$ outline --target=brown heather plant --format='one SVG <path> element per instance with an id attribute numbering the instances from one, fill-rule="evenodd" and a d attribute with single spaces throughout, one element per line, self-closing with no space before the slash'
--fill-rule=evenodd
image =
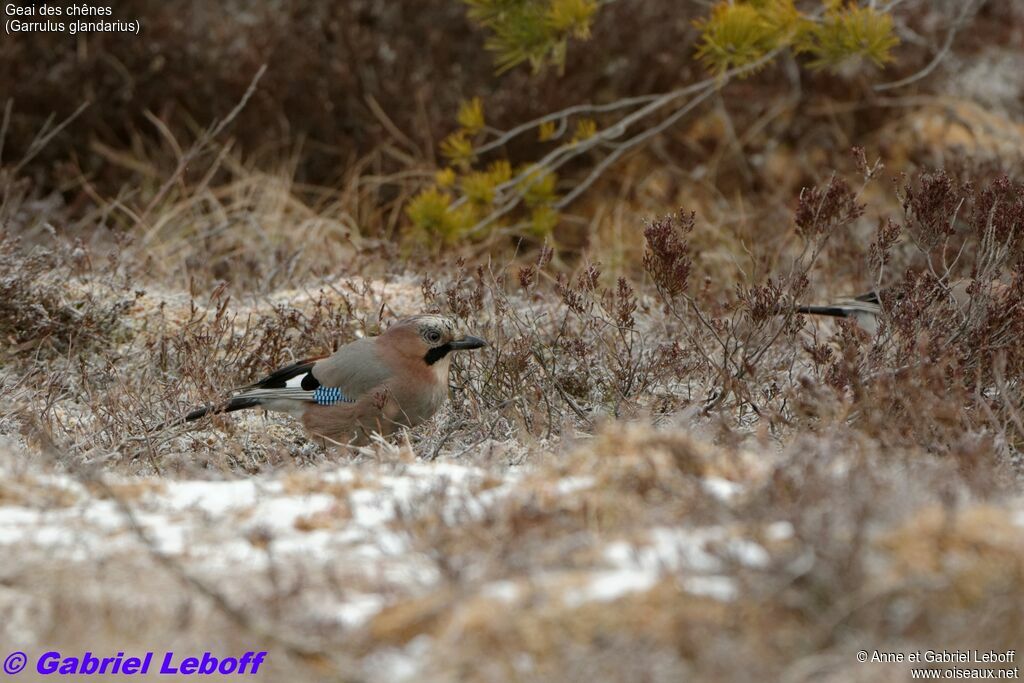
<path id="1" fill-rule="evenodd" d="M 18 239 L 5 231 L 0 233 L 0 332 L 9 344 L 11 352 L 36 353 L 48 357 L 107 343 L 128 332 L 123 326 L 125 312 L 132 306 L 137 294 L 131 291 L 130 282 L 110 278 L 106 281 L 90 281 L 91 267 L 81 246 L 61 245 L 54 252 L 37 246 L 26 253 L 20 247 Z"/>
<path id="2" fill-rule="evenodd" d="M 802 191 L 794 220 L 803 244 L 802 252 L 792 260 L 788 272 L 779 273 L 762 283 L 736 283 L 733 302 L 719 301 L 710 307 L 688 291 L 688 280 L 692 265 L 687 237 L 694 229 L 694 214 L 680 213 L 652 223 L 645 228 L 646 247 L 643 263 L 661 298 L 663 307 L 680 322 L 690 346 L 702 356 L 708 381 L 718 385 L 706 400 L 705 412 L 711 412 L 731 397 L 760 415 L 765 404 L 781 397 L 778 382 L 771 378 L 782 364 L 791 367 L 796 358 L 790 352 L 789 361 L 773 357 L 771 369 L 766 368 L 766 356 L 785 336 L 791 348 L 799 328 L 796 307 L 808 285 L 808 275 L 832 234 L 856 221 L 864 211 L 852 190 L 840 179 L 832 178 L 824 189 L 806 188 Z"/>
<path id="3" fill-rule="evenodd" d="M 656 670 L 708 680 L 738 680 L 755 663 L 771 677 L 783 677 L 796 656 L 843 657 L 852 638 L 933 643 L 952 634 L 1000 645 L 1019 623 L 1019 561 L 977 529 L 989 519 L 970 500 L 994 505 L 1016 485 L 1010 473 L 1022 443 L 1019 352 L 1011 341 L 1020 331 L 1019 186 L 1007 178 L 979 176 L 951 202 L 940 193 L 935 201 L 956 211 L 946 215 L 919 201 L 903 216 L 881 216 L 873 243 L 861 256 L 886 269 L 869 277 L 892 284 L 876 339 L 843 322 L 832 336 L 819 337 L 795 311 L 818 267 L 828 266 L 830 240 L 862 219 L 862 200 L 838 175 L 795 198 L 792 230 L 798 240 L 790 258 L 713 289 L 693 283 L 691 238 L 702 226 L 696 214 L 683 211 L 645 225 L 645 274 L 611 275 L 596 261 L 567 270 L 546 247 L 525 261 L 476 264 L 456 258 L 416 278 L 383 267 L 384 291 L 356 278 L 323 278 L 269 299 L 226 284 L 205 295 L 171 296 L 146 282 L 119 316 L 121 324 L 97 343 L 42 355 L 27 347 L 4 355 L 3 431 L 52 452 L 65 470 L 142 474 L 108 495 L 147 500 L 180 478 L 286 477 L 286 488 L 335 497 L 335 506 L 296 521 L 297 532 L 330 534 L 346 528 L 361 480 L 381 468 L 397 478 L 417 460 L 480 467 L 479 499 L 461 500 L 443 479 L 399 504 L 389 527 L 439 579 L 424 593 L 388 580 L 354 585 L 388 595 L 383 609 L 363 626 L 343 630 L 300 616 L 333 580 L 305 567 L 293 577 L 294 557 L 273 564 L 262 592 L 240 596 L 232 590 L 248 573 L 194 575 L 176 560 L 157 560 L 199 605 L 211 604 L 221 628 L 261 634 L 268 623 L 305 647 L 361 662 L 372 679 L 376 656 L 426 636 L 436 645 L 423 664 L 439 680 L 455 661 L 467 679 L 496 680 L 528 655 L 551 681 L 595 664 L 611 646 L 620 655 L 601 666 L 638 677 Z M 450 406 L 438 418 L 402 438 L 352 454 L 320 453 L 285 419 L 227 416 L 153 435 L 146 428 L 285 363 L 375 331 L 394 311 L 440 310 L 492 342 L 489 349 L 454 365 Z M 739 593 L 730 601 L 687 592 L 692 569 L 670 569 L 651 589 L 575 606 L 562 599 L 602 566 L 610 542 L 636 542 L 654 529 L 728 528 L 765 548 L 766 562 L 749 566 L 725 536 L 699 546 Z M 113 261 L 85 246 L 51 254 L 54 273 L 66 268 L 95 285 L 131 268 L 131 247 Z M 975 301 L 967 311 L 954 307 L 945 288 L 960 275 L 979 278 Z M 905 226 L 930 211 L 943 233 L 927 252 Z M 9 242 L 4 257 L 13 269 L 34 263 L 31 250 Z M 745 486 L 738 498 L 721 498 L 705 482 L 714 477 Z M 490 587 L 511 584 L 525 591 L 522 602 L 495 602 Z M 51 317 L 53 339 L 74 339 L 74 320 Z M 985 290 L 981 274 L 1004 277 L 1009 293 Z M 357 479 L 347 483 L 321 479 L 336 468 L 352 469 Z M 950 591 L 967 596 L 963 607 L 935 607 Z M 965 568 L 932 570 L 931 553 Z M 792 535 L 774 540 L 768 524 L 786 524 Z M 276 548 L 269 531 L 248 541 Z M 900 194 L 922 197 L 917 177 Z M 311 461 L 325 468 L 279 475 Z M 156 488 L 129 495 L 134 480 Z M 146 564 L 146 582 L 162 575 Z M 524 473 L 512 483 L 507 466 Z"/>
<path id="4" fill-rule="evenodd" d="M 785 57 L 723 91 L 613 165 L 548 241 L 495 239 L 433 250 L 403 246 L 408 200 L 435 175 L 435 149 L 461 99 L 481 93 L 489 125 L 504 129 L 583 102 L 601 103 L 671 91 L 706 75 L 692 59 L 706 3 L 602 2 L 590 41 L 570 43 L 564 77 L 511 73 L 498 85 L 458 1 L 326 3 L 289 0 L 260 8 L 230 41 L 219 27 L 233 7 L 190 2 L 150 14 L 150 43 L 91 35 L 86 50 L 56 34 L 0 46 L 14 68 L 0 76 L 16 96 L 0 123 L 0 645 L 14 649 L 106 652 L 217 647 L 271 651 L 267 680 L 392 682 L 405 672 L 422 681 L 695 681 L 907 679 L 906 670 L 856 664 L 856 650 L 1018 649 L 1024 628 L 1024 458 L 1024 274 L 1024 193 L 1018 156 L 986 156 L 985 136 L 1018 141 L 1019 87 L 1016 74 L 1021 10 L 1013 3 L 882 3 L 902 41 L 882 79 L 812 74 Z M 155 426 L 295 359 L 323 353 L 420 310 L 443 312 L 491 346 L 454 360 L 448 405 L 425 425 L 354 451 L 322 451 L 286 417 L 246 411 L 153 432 Z M 880 332 L 796 313 L 797 306 L 878 288 Z M 493 152 L 517 164 L 542 148 L 531 133 Z M 585 176 L 594 159 L 582 156 L 561 169 L 559 193 Z M 82 89 L 96 94 L 90 107 L 75 113 Z"/>
<path id="5" fill-rule="evenodd" d="M 667 300 L 672 301 L 686 292 L 692 263 L 686 236 L 694 230 L 695 213 L 687 215 L 680 212 L 676 217 L 669 217 L 653 222 L 645 228 L 644 234 L 648 247 L 645 251 L 642 264 L 661 294 Z"/>
<path id="6" fill-rule="evenodd" d="M 735 428 L 761 420 L 781 430 L 809 416 L 847 415 L 892 444 L 928 443 L 948 451 L 952 430 L 985 430 L 997 425 L 1009 455 L 1021 439 L 1016 394 L 1023 360 L 1014 341 L 1021 332 L 1018 223 L 1020 218 L 1019 186 L 1004 177 L 968 188 L 951 200 L 954 185 L 931 174 L 904 189 L 907 229 L 884 218 L 868 255 L 873 264 L 889 263 L 893 249 L 915 252 L 923 269 L 908 271 L 883 294 L 882 333 L 871 342 L 845 322 L 832 342 L 808 341 L 796 305 L 806 299 L 809 279 L 831 236 L 858 219 L 864 208 L 841 178 L 802 192 L 793 219 L 802 247 L 789 263 L 760 281 L 737 282 L 714 293 L 693 289 L 690 240 L 697 218 L 684 211 L 646 225 L 644 265 L 651 286 L 621 276 L 609 280 L 598 263 L 582 266 L 573 276 L 552 268 L 550 249 L 542 249 L 533 264 L 496 268 L 456 261 L 448 274 L 421 281 L 422 309 L 445 312 L 492 341 L 492 351 L 455 368 L 453 417 L 444 424 L 443 445 L 467 436 L 480 442 L 523 429 L 534 438 L 552 438 L 570 425 L 588 431 L 605 417 L 670 416 L 691 405 Z M 160 452 L 172 444 L 161 436 L 139 439 L 140 431 L 196 404 L 215 400 L 230 389 L 293 359 L 331 350 L 357 333 L 372 333 L 388 303 L 364 287 L 345 290 L 334 284 L 303 293 L 303 304 L 242 305 L 223 285 L 202 302 L 172 313 L 166 300 L 153 308 L 145 291 L 119 285 L 131 297 L 100 314 L 86 292 L 66 310 L 84 311 L 83 317 L 45 315 L 35 320 L 56 352 L 73 342 L 84 353 L 89 338 L 101 343 L 92 356 L 51 371 L 51 392 L 84 395 L 84 416 L 72 420 L 52 402 L 39 415 L 68 453 L 88 453 L 99 447 L 120 450 L 122 462 L 162 469 Z M 4 258 L 35 275 L 5 280 L 30 289 L 11 289 L 9 330 L 29 327 L 23 316 L 57 309 L 54 285 L 39 276 L 40 262 L 7 241 Z M 947 294 L 949 284 L 963 277 L 974 279 L 972 307 L 962 311 Z M 264 467 L 243 447 L 226 465 L 251 470 Z M 108 327 L 125 315 L 129 304 L 142 308 L 145 322 Z M 31 368 L 34 345 L 15 352 Z M 75 262 L 95 263 L 87 248 L 79 248 Z M 801 394 L 831 397 L 810 408 Z M 997 294 L 989 283 L 1001 277 L 1009 286 Z M 238 435 L 232 418 L 213 420 Z M 899 243 L 899 233 L 915 236 L 911 243 Z M 56 254 L 48 267 L 73 256 Z M 927 415 L 913 415 L 914 408 L 928 405 Z"/>

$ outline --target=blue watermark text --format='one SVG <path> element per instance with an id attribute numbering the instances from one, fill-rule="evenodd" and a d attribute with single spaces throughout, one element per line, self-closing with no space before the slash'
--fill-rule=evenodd
<path id="1" fill-rule="evenodd" d="M 204 652 L 197 656 L 181 656 L 172 651 L 162 652 L 147 652 L 136 655 L 127 655 L 122 651 L 110 656 L 100 656 L 88 651 L 69 655 L 58 651 L 48 651 L 40 654 L 34 662 L 35 673 L 46 676 L 87 675 L 119 675 L 126 676 L 154 674 L 187 676 L 198 675 L 250 675 L 257 674 L 268 653 L 249 651 L 238 657 L 214 655 L 210 652 Z M 19 651 L 11 653 L 5 658 L 3 667 L 6 674 L 14 676 L 33 664 L 31 656 Z"/>

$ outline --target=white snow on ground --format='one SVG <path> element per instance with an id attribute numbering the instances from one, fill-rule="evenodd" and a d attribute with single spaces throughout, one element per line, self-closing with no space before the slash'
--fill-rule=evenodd
<path id="1" fill-rule="evenodd" d="M 658 573 L 635 569 L 622 569 L 620 570 L 606 570 L 594 572 L 584 587 L 567 591 L 564 597 L 565 603 L 570 606 L 576 606 L 592 601 L 608 602 L 633 592 L 641 592 L 651 589 L 658 581 Z"/>
<path id="2" fill-rule="evenodd" d="M 392 582 L 411 590 L 428 588 L 440 579 L 435 564 L 411 547 L 409 539 L 392 528 L 397 515 L 416 518 L 420 501 L 442 497 L 441 514 L 450 525 L 477 516 L 512 491 L 521 474 L 509 474 L 502 482 L 483 485 L 489 475 L 477 468 L 445 463 L 417 463 L 403 466 L 353 469 L 343 467 L 320 472 L 226 481 L 148 480 L 108 480 L 108 484 L 122 499 L 155 551 L 180 558 L 189 570 L 214 576 L 226 569 L 256 573 L 265 571 L 269 562 L 314 568 L 330 566 L 371 579 Z M 19 553 L 35 552 L 72 561 L 93 562 L 137 550 L 143 543 L 122 507 L 115 501 L 97 496 L 70 477 L 41 476 L 25 482 L 25 500 L 18 504 L 0 498 L 0 552 L 16 548 Z M 343 601 L 318 605 L 319 615 L 352 627 L 363 624 L 388 604 L 383 594 L 346 592 Z M 550 483 L 553 492 L 580 490 L 587 482 L 569 478 Z M 42 503 L 59 498 L 45 493 L 59 489 L 64 493 L 60 505 Z"/>
<path id="3" fill-rule="evenodd" d="M 577 604 L 591 600 L 610 601 L 628 593 L 648 590 L 665 577 L 677 577 L 683 589 L 693 593 L 721 600 L 732 600 L 736 594 L 736 587 L 730 578 L 714 574 L 723 570 L 723 561 L 728 560 L 753 568 L 765 567 L 769 559 L 767 551 L 759 545 L 748 540 L 731 537 L 727 529 L 718 526 L 698 529 L 658 528 L 650 529 L 644 543 L 620 541 L 607 544 L 603 557 L 614 569 L 597 572 L 584 588 L 571 593 L 566 597 L 568 603 Z"/>
<path id="4" fill-rule="evenodd" d="M 603 564 L 586 571 L 560 571 L 532 574 L 528 586 L 509 580 L 495 581 L 484 586 L 480 592 L 483 597 L 509 603 L 521 599 L 530 590 L 542 590 L 551 595 L 558 595 L 568 607 L 576 607 L 591 601 L 609 602 L 631 593 L 648 591 L 664 579 L 675 579 L 682 589 L 694 594 L 722 601 L 734 600 L 738 593 L 734 580 L 724 575 L 727 561 L 754 569 L 766 567 L 770 559 L 767 551 L 757 543 L 735 536 L 726 527 L 714 526 L 694 529 L 656 527 L 629 541 L 620 540 L 607 543 L 602 553 Z M 770 524 L 765 530 L 766 537 L 774 540 L 782 529 Z"/>
<path id="5" fill-rule="evenodd" d="M 404 648 L 389 648 L 372 654 L 367 658 L 366 669 L 377 672 L 378 679 L 392 683 L 401 683 L 420 679 L 422 660 L 428 655 L 433 643 L 432 639 L 425 635 L 419 635 L 411 640 Z"/>
<path id="6" fill-rule="evenodd" d="M 302 608 L 309 620 L 354 629 L 367 625 L 382 609 L 411 596 L 427 595 L 444 581 L 437 562 L 405 529 L 428 514 L 453 527 L 484 518 L 493 507 L 513 501 L 552 499 L 571 506 L 573 497 L 590 495 L 597 484 L 592 476 L 539 479 L 527 466 L 495 471 L 448 462 L 417 462 L 409 464 L 358 464 L 227 481 L 107 478 L 106 483 L 124 504 L 106 497 L 101 487 L 83 485 L 70 476 L 0 473 L 7 487 L 0 494 L 0 551 L 95 564 L 138 552 L 144 544 L 126 514 L 126 505 L 153 549 L 175 558 L 186 571 L 241 591 L 251 591 L 270 570 L 331 577 L 342 589 L 319 590 Z M 727 526 L 715 525 L 689 528 L 658 526 L 621 535 L 596 536 L 592 564 L 535 570 L 514 578 L 482 582 L 478 597 L 508 606 L 532 599 L 552 600 L 570 609 L 592 602 L 609 602 L 671 581 L 690 594 L 721 601 L 736 600 L 740 590 L 728 573 L 738 564 L 755 570 L 769 563 L 769 550 Z M 386 648 L 371 655 L 368 665 L 395 681 L 415 679 L 431 640 L 422 636 L 401 647 Z M 743 492 L 740 484 L 710 477 L 702 483 L 712 498 L 731 499 Z M 794 530 L 785 522 L 764 525 L 763 536 L 769 543 L 789 538 Z"/>
<path id="7" fill-rule="evenodd" d="M 723 502 L 729 502 L 742 492 L 743 488 L 740 484 L 721 477 L 708 476 L 702 481 L 703 489 Z"/>
<path id="8" fill-rule="evenodd" d="M 206 570 L 238 565 L 261 571 L 269 560 L 267 550 L 249 539 L 265 539 L 278 562 L 285 556 L 297 556 L 306 564 L 347 559 L 373 577 L 380 571 L 419 583 L 433 583 L 435 570 L 411 552 L 406 539 L 388 528 L 398 513 L 415 515 L 416 500 L 423 496 L 446 495 L 445 515 L 453 519 L 476 512 L 510 490 L 505 485 L 475 493 L 485 474 L 476 468 L 446 464 L 412 464 L 392 473 L 361 473 L 357 484 L 351 470 L 340 469 L 317 476 L 316 485 L 337 485 L 335 493 L 291 491 L 284 478 L 225 481 L 162 481 L 141 493 L 125 497 L 135 519 L 155 549 L 166 554 L 187 557 L 191 567 Z M 65 507 L 36 508 L 29 506 L 0 505 L 0 544 L 66 556 L 68 560 L 94 561 L 136 548 L 140 543 L 121 505 L 91 495 L 75 482 L 36 481 L 37 485 L 58 485 L 73 493 L 74 501 Z M 354 615 L 373 616 L 368 601 L 363 599 L 360 607 L 343 610 L 345 623 L 361 621 Z"/>

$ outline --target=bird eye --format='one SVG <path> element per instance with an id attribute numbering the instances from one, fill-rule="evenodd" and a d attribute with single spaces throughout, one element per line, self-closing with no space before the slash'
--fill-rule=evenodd
<path id="1" fill-rule="evenodd" d="M 426 334 L 426 339 L 431 343 L 437 343 L 441 338 L 441 333 L 436 330 L 429 330 Z"/>

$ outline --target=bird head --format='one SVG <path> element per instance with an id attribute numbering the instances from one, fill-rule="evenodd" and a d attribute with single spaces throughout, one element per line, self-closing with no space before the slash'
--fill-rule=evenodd
<path id="1" fill-rule="evenodd" d="M 401 337 L 403 346 L 410 353 L 419 356 L 430 367 L 446 358 L 453 351 L 478 349 L 487 345 L 486 341 L 475 336 L 463 335 L 458 332 L 454 321 L 446 317 L 438 315 L 419 315 L 401 320 L 390 328 L 384 335 L 389 336 Z"/>

